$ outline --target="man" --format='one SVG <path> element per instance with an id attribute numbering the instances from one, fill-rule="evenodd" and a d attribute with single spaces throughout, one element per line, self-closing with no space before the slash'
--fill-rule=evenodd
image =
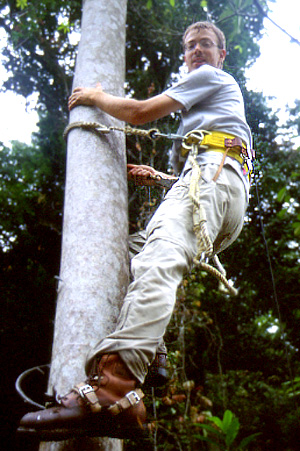
<path id="1" fill-rule="evenodd" d="M 21 429 L 41 433 L 55 431 L 64 431 L 65 436 L 88 433 L 92 435 L 112 435 L 113 427 L 119 427 L 121 437 L 126 435 L 125 428 L 141 428 L 145 421 L 145 410 L 138 384 L 143 384 L 145 377 L 170 320 L 175 302 L 176 291 L 185 271 L 191 267 L 197 251 L 197 241 L 193 227 L 193 204 L 189 194 L 190 182 L 193 172 L 190 161 L 180 154 L 181 146 L 177 141 L 173 151 L 172 162 L 176 171 L 181 171 L 179 181 L 173 185 L 148 225 L 146 243 L 142 251 L 132 261 L 131 269 L 134 280 L 130 285 L 119 318 L 115 332 L 99 342 L 87 358 L 86 371 L 89 377 L 87 383 L 80 384 L 60 400 L 60 406 L 25 415 L 21 421 Z M 117 97 L 104 92 L 100 84 L 95 88 L 75 88 L 69 100 L 69 109 L 82 105 L 92 105 L 121 120 L 137 125 L 156 120 L 178 110 L 182 111 L 182 120 L 178 134 L 184 135 L 193 130 L 205 130 L 205 141 L 198 143 L 197 164 L 201 170 L 199 203 L 205 213 L 207 229 L 215 254 L 229 246 L 237 237 L 241 231 L 249 194 L 249 178 L 242 154 L 247 156 L 251 147 L 251 134 L 245 119 L 243 99 L 239 87 L 233 78 L 221 69 L 226 55 L 224 34 L 209 22 L 198 22 L 189 27 L 183 36 L 184 58 L 189 73 L 179 82 L 161 94 L 143 101 Z M 132 178 L 139 174 L 137 169 L 129 168 Z M 151 170 L 147 171 L 143 176 L 150 177 Z"/>

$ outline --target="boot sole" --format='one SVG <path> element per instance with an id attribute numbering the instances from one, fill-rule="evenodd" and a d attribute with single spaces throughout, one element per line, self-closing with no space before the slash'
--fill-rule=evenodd
<path id="1" fill-rule="evenodd" d="M 119 439 L 149 438 L 150 431 L 147 424 L 143 424 L 143 428 L 137 427 L 125 428 L 122 426 L 114 425 L 114 427 L 108 428 L 106 423 L 103 428 L 99 427 L 91 429 L 85 428 L 64 428 L 47 430 L 19 427 L 17 430 L 17 434 L 22 437 L 27 438 L 34 437 L 39 438 L 40 441 L 59 441 L 71 439 L 79 437 L 107 437 Z"/>

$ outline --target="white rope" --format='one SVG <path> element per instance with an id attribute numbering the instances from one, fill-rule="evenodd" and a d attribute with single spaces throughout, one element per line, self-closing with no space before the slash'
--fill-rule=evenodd
<path id="1" fill-rule="evenodd" d="M 238 292 L 234 287 L 230 285 L 226 277 L 226 272 L 219 259 L 213 250 L 213 244 L 209 236 L 205 211 L 200 202 L 200 188 L 201 170 L 196 159 L 198 152 L 199 143 L 192 142 L 192 146 L 188 158 L 192 168 L 189 193 L 190 198 L 193 203 L 193 228 L 197 241 L 197 253 L 193 260 L 194 264 L 200 267 L 211 274 L 219 280 L 219 290 L 236 296 Z M 206 262 L 212 257 L 216 266 L 214 267 Z"/>

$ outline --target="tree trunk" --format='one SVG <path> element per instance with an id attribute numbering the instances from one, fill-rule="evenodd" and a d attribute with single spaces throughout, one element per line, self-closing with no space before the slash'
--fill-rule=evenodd
<path id="1" fill-rule="evenodd" d="M 87 379 L 84 370 L 85 358 L 88 351 L 98 341 L 114 329 L 120 306 L 126 292 L 128 281 L 127 240 L 128 233 L 125 140 L 123 133 L 115 132 L 99 136 L 92 132 L 74 128 L 68 135 L 67 167 L 61 264 L 52 359 L 49 385 L 51 393 L 53 388 L 60 394 L 66 394 L 74 384 Z M 124 95 L 126 0 L 85 0 L 83 4 L 82 31 L 75 71 L 74 86 L 95 86 L 99 80 L 107 92 L 118 95 Z M 54 443 L 42 443 L 39 449 L 44 451 L 73 450 L 104 450 L 117 451 L 123 448 L 120 440 L 83 438 Z M 122 125 L 94 107 L 75 107 L 70 116 L 70 122 L 81 121 L 94 121 L 111 125 Z"/>

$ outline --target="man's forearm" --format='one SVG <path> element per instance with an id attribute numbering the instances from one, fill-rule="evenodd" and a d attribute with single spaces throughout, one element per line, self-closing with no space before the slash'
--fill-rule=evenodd
<path id="1" fill-rule="evenodd" d="M 111 95 L 103 91 L 100 84 L 95 88 L 80 88 L 82 87 L 75 88 L 67 103 L 70 110 L 79 105 L 96 106 L 106 113 L 120 120 L 131 123 L 136 124 L 136 119 L 138 108 L 138 100 L 130 99 Z"/>
<path id="2" fill-rule="evenodd" d="M 99 108 L 106 113 L 120 120 L 136 125 L 139 125 L 145 122 L 141 118 L 142 116 L 140 112 L 141 110 L 140 103 L 142 102 L 132 99 L 114 96 L 103 91 L 95 93 L 94 101 L 94 105 Z"/>
<path id="3" fill-rule="evenodd" d="M 105 92 L 102 89 L 101 84 L 97 84 L 97 88 L 75 88 L 69 99 L 68 106 L 70 110 L 79 105 L 96 106 L 106 113 L 109 114 L 118 119 L 135 125 L 141 125 L 161 118 L 181 108 L 181 104 L 167 96 L 163 94 L 161 94 L 145 100 L 137 100 L 115 96 Z"/>

